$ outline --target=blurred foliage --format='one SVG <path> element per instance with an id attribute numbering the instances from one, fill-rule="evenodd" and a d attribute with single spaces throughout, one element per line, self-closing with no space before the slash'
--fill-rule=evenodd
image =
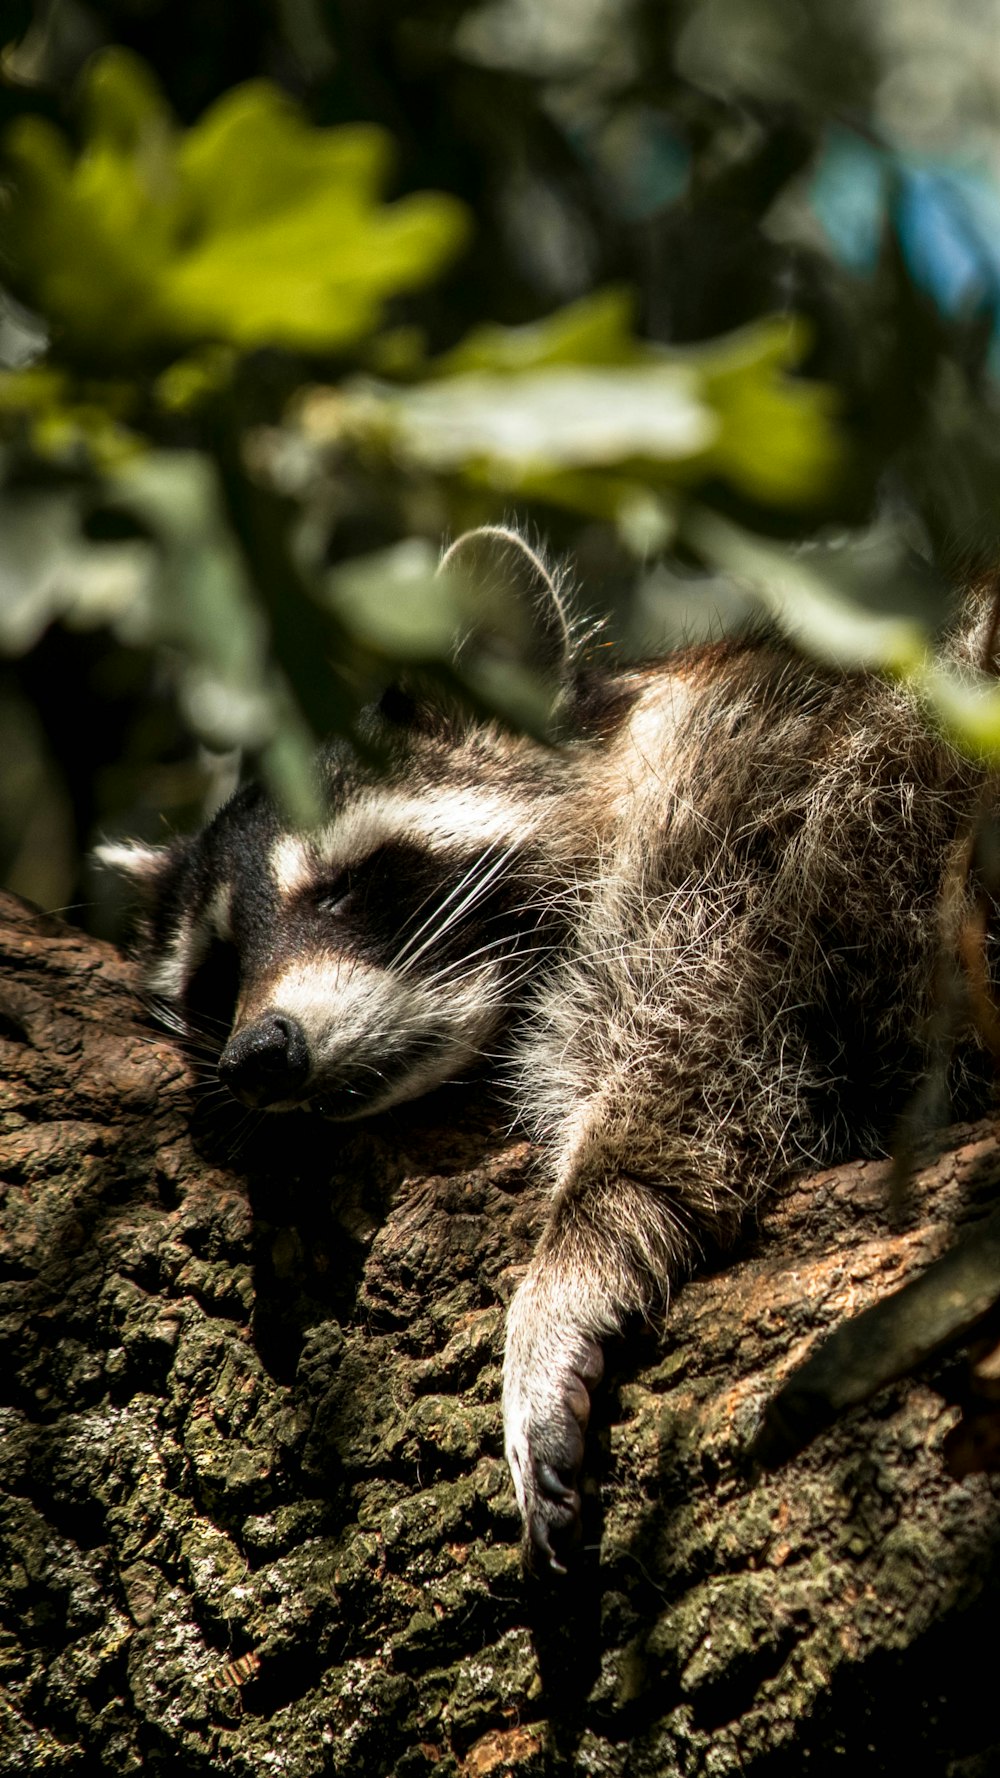
<path id="1" fill-rule="evenodd" d="M 148 0 L 19 0 L 5 11 L 0 69 L 0 701 L 0 862 L 9 884 L 51 905 L 99 898 L 80 861 L 93 838 L 194 822 L 229 788 L 241 756 L 302 816 L 309 816 L 308 756 L 317 733 L 354 730 L 360 709 L 411 661 L 515 722 L 539 723 L 542 687 L 489 633 L 452 664 L 451 637 L 468 623 L 469 590 L 434 577 L 440 538 L 513 513 L 574 558 L 581 599 L 640 649 L 763 604 L 808 649 L 908 676 L 965 744 L 993 759 L 1000 749 L 1000 701 L 992 684 L 946 674 L 928 652 L 955 581 L 995 566 L 1000 525 L 1000 135 L 999 0 L 954 17 L 925 1 L 683 0 L 668 10 L 644 0 L 403 0 L 249 0 L 240 9 Z M 85 917 L 106 929 L 113 913 L 98 904 Z"/>
<path id="2" fill-rule="evenodd" d="M 761 501 L 813 508 L 843 480 L 845 450 L 832 422 L 836 399 L 824 386 L 785 375 L 801 358 L 801 331 L 785 323 L 759 322 L 720 343 L 673 352 L 636 338 L 629 325 L 629 305 L 613 290 L 579 302 L 543 323 L 519 329 L 476 329 L 411 389 L 348 385 L 333 405 L 327 440 L 349 437 L 360 445 L 381 446 L 388 461 L 463 478 L 467 483 L 518 501 L 544 500 L 589 515 L 618 519 L 671 486 L 719 477 Z M 313 437 L 323 440 L 322 404 L 312 403 Z"/>
<path id="3" fill-rule="evenodd" d="M 387 208 L 377 203 L 390 155 L 388 139 L 375 125 L 312 129 L 281 91 L 263 82 L 247 83 L 221 98 L 195 127 L 178 133 L 142 63 L 121 50 L 109 50 L 90 61 L 82 95 L 82 142 L 73 158 L 61 133 L 45 119 L 27 114 L 8 127 L 5 146 L 12 180 L 5 234 L 12 279 L 52 328 L 61 355 L 86 365 L 126 366 L 144 353 L 175 350 L 189 342 L 222 341 L 244 349 L 263 346 L 330 350 L 352 344 L 373 328 L 382 298 L 428 280 L 460 243 L 466 223 L 461 205 L 444 194 L 410 196 Z"/>

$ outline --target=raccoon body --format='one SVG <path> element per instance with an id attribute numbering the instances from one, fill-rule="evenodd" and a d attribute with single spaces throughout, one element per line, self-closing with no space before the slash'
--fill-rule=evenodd
<path id="1" fill-rule="evenodd" d="M 940 960 L 954 944 L 967 890 L 947 895 L 981 789 L 980 774 L 931 732 L 915 704 L 878 678 L 815 669 L 772 638 L 743 639 L 690 650 L 648 666 L 596 669 L 574 658 L 558 588 L 516 534 L 496 530 L 460 540 L 451 556 L 500 578 L 533 615 L 541 656 L 558 679 L 562 742 L 550 748 L 457 715 L 415 706 L 381 721 L 392 763 L 380 777 L 335 745 L 319 761 L 328 818 L 312 833 L 290 832 L 259 788 L 243 788 L 200 835 L 163 849 L 105 847 L 104 859 L 135 876 L 145 894 L 145 984 L 192 1022 L 228 1003 L 219 1076 L 243 1102 L 276 1110 L 304 1104 L 337 1121 L 365 1116 L 422 1093 L 489 1058 L 507 1077 L 519 1116 L 546 1153 L 554 1194 L 545 1232 L 509 1312 L 504 1382 L 505 1442 L 530 1552 L 560 1569 L 580 1521 L 578 1483 L 592 1390 L 602 1374 L 602 1345 L 631 1315 L 654 1310 L 707 1244 L 731 1239 L 748 1207 L 779 1173 L 861 1152 L 884 1152 L 888 1130 L 932 1063 Z M 957 1052 L 956 1076 L 975 1099 L 981 1070 L 972 1037 Z"/>

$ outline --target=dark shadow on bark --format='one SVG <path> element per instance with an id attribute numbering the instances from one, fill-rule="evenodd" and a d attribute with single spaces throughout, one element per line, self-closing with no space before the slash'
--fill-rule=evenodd
<path id="1" fill-rule="evenodd" d="M 244 1143 L 236 1168 L 191 1119 L 190 1073 L 172 1044 L 144 1027 L 124 963 L 108 949 L 0 902 L 4 979 L 0 1003 L 0 1441 L 0 1646 L 7 1695 L 0 1709 L 0 1771 L 246 1775 L 281 1757 L 288 1778 L 487 1778 L 493 1773 L 583 1772 L 602 1778 L 683 1778 L 703 1772 L 833 1771 L 843 1744 L 860 1772 L 882 1773 L 896 1744 L 911 1764 L 973 1778 L 996 1738 L 970 1675 L 997 1570 L 995 1501 L 988 1478 L 949 1482 L 940 1455 L 954 1413 L 925 1382 L 894 1389 L 755 1488 L 740 1463 L 766 1398 L 813 1341 L 927 1264 L 1000 1177 L 996 1144 L 987 1128 L 962 1129 L 920 1175 L 908 1225 L 887 1228 L 883 1171 L 859 1165 L 789 1185 L 743 1252 L 678 1291 L 662 1334 L 629 1335 L 594 1406 L 583 1561 L 567 1582 L 538 1589 L 520 1575 L 514 1502 L 502 1457 L 499 1393 L 504 1308 L 544 1217 L 545 1190 L 532 1153 L 475 1084 L 351 1131 L 275 1119 Z"/>

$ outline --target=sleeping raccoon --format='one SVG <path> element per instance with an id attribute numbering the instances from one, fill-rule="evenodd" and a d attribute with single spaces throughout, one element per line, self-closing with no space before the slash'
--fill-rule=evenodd
<path id="1" fill-rule="evenodd" d="M 145 986 L 195 1022 L 226 982 L 235 1009 L 219 1077 L 245 1105 L 281 1110 L 305 1105 L 336 1121 L 372 1115 L 501 1053 L 519 1115 L 547 1153 L 553 1193 L 547 1228 L 509 1310 L 504 1377 L 506 1448 L 531 1557 L 561 1570 L 578 1529 L 584 1436 L 605 1342 L 632 1314 L 654 1311 L 706 1244 L 729 1240 L 756 1197 L 779 1173 L 885 1147 L 886 1133 L 931 1064 L 938 962 L 954 944 L 967 890 L 944 896 L 965 844 L 982 777 L 930 731 L 919 709 L 897 688 L 860 672 L 844 675 L 808 664 L 773 637 L 746 637 L 685 650 L 649 665 L 595 666 L 575 648 L 558 584 L 517 534 L 497 528 L 460 538 L 445 560 L 473 576 L 499 578 L 532 615 L 537 659 L 556 684 L 560 742 L 549 748 L 466 716 L 396 696 L 377 719 L 391 764 L 381 776 L 335 743 L 319 759 L 328 817 L 314 832 L 291 832 L 259 787 L 243 787 L 199 835 L 161 848 L 106 846 L 102 859 L 136 878 L 145 902 Z M 959 1048 L 952 1073 L 969 1083 L 977 1072 L 973 1038 Z"/>

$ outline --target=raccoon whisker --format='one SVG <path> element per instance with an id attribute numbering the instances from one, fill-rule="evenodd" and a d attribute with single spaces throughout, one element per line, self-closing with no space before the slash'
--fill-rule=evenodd
<path id="1" fill-rule="evenodd" d="M 266 1110 L 254 1108 L 246 1110 L 242 1119 L 229 1134 L 229 1155 L 235 1159 L 244 1150 L 252 1137 L 269 1114 Z"/>
<path id="2" fill-rule="evenodd" d="M 207 1076 L 193 1083 L 193 1089 L 203 1104 L 213 1098 L 217 1098 L 221 1101 L 228 1102 L 233 1098 L 229 1088 L 215 1076 Z"/>
<path id="3" fill-rule="evenodd" d="M 489 968 L 497 960 L 496 956 L 487 954 L 506 951 L 519 961 L 523 958 L 551 952 L 551 945 L 517 946 L 508 933 L 450 962 L 446 963 L 431 975 L 425 978 L 422 985 L 428 989 L 443 983 L 457 985 Z M 475 960 L 482 957 L 487 960 L 476 965 Z"/>
<path id="4" fill-rule="evenodd" d="M 361 1061 L 353 1057 L 351 1063 L 352 1068 L 361 1069 L 374 1075 L 383 1083 L 387 1083 L 388 1077 L 384 1071 L 379 1069 L 372 1064 Z M 348 1086 L 346 1090 L 352 1093 L 358 1094 L 358 1089 L 354 1089 Z"/>
<path id="5" fill-rule="evenodd" d="M 394 957 L 390 967 L 396 968 L 407 962 L 407 951 L 463 891 L 478 868 L 490 857 L 492 848 L 474 860 L 443 901 L 436 901 L 437 890 L 433 889 L 425 895 L 410 916 L 407 924 L 411 924 L 426 907 L 431 906 L 432 911 L 420 925 L 408 935 Z"/>
<path id="6" fill-rule="evenodd" d="M 431 931 L 431 942 L 438 938 L 454 924 L 455 915 L 451 912 L 442 923 L 441 915 L 463 896 L 470 883 L 475 881 L 476 875 L 491 854 L 488 852 L 474 859 L 443 901 L 438 902 L 424 921 L 411 933 L 407 936 L 394 955 L 390 967 L 394 969 L 408 969 L 422 953 L 426 944 L 413 954 L 412 948 L 425 932 Z M 430 896 L 425 897 L 416 911 L 417 915 L 433 898 L 433 891 Z"/>
<path id="7" fill-rule="evenodd" d="M 494 985 L 488 980 L 496 960 L 488 958 L 479 963 L 465 966 L 465 959 L 458 959 L 453 966 L 445 966 L 423 982 L 422 987 L 429 991 L 446 987 L 455 991 L 475 982 L 480 991 L 492 995 Z"/>
<path id="8" fill-rule="evenodd" d="M 136 1032 L 133 1039 L 153 1049 L 162 1049 L 165 1043 L 173 1048 L 179 1050 L 190 1071 L 197 1077 L 200 1071 L 214 1075 L 219 1055 L 219 1046 L 206 1047 L 202 1050 L 168 1032 L 160 1036 Z"/>
<path id="9" fill-rule="evenodd" d="M 163 1048 L 165 1044 L 169 1043 L 174 1033 L 152 1033 L 144 1031 L 137 1031 L 129 1034 L 136 1041 L 153 1048 Z M 171 1044 L 172 1049 L 179 1046 Z"/>
<path id="10" fill-rule="evenodd" d="M 205 1042 L 201 1043 L 180 1038 L 176 1044 L 191 1064 L 213 1069 L 217 1066 L 222 1047 L 219 1043 Z"/>
<path id="11" fill-rule="evenodd" d="M 207 1038 L 217 1036 L 217 1040 L 224 1042 L 228 1038 L 232 1024 L 232 1018 L 222 1019 L 204 1012 L 199 1012 L 194 1021 L 196 1027 Z"/>
<path id="12" fill-rule="evenodd" d="M 431 914 L 406 939 L 393 960 L 392 968 L 406 961 L 409 948 L 461 896 L 480 870 L 489 867 L 482 886 L 487 888 L 492 880 L 495 868 L 500 868 L 519 853 L 544 819 L 541 815 L 523 822 L 515 839 L 501 850 L 499 842 L 487 847 L 477 855 L 443 900 L 435 902 L 436 890 L 431 890 L 421 901 L 410 916 L 411 923 L 428 905 L 433 904 Z M 437 934 L 449 929 L 454 922 L 455 914 L 451 912 L 443 926 L 438 927 Z"/>
<path id="13" fill-rule="evenodd" d="M 454 967 L 444 967 L 426 982 L 426 987 L 457 989 L 475 981 L 479 992 L 495 1010 L 509 1008 L 515 1004 L 515 997 L 522 986 L 536 974 L 535 956 L 550 956 L 550 946 L 539 946 L 519 950 L 516 955 L 521 965 L 517 970 L 495 974 L 493 980 L 482 981 L 495 967 L 497 959 L 489 958 L 468 968 L 463 967 L 465 959 L 456 960 Z"/>
<path id="14" fill-rule="evenodd" d="M 206 1027 L 213 1027 L 225 1036 L 229 1034 L 230 1024 L 200 1009 L 196 1014 L 189 1012 L 183 1014 L 173 1002 L 156 995 L 146 996 L 145 1003 L 152 1016 L 167 1027 L 187 1036 L 193 1030 L 207 1037 L 211 1034 Z"/>
<path id="15" fill-rule="evenodd" d="M 459 921 L 471 913 L 478 902 L 495 884 L 502 871 L 516 858 L 523 848 L 524 836 L 519 835 L 517 840 L 498 854 L 493 848 L 474 860 L 444 901 L 437 903 L 432 912 L 415 931 L 408 935 L 388 966 L 403 973 L 409 972 L 431 946 L 441 944 Z M 540 888 L 530 898 L 489 917 L 493 919 L 504 919 L 508 924 L 530 912 L 547 916 L 562 899 L 561 894 L 547 899 Z M 425 897 L 417 912 L 426 905 L 430 897 Z M 424 943 L 416 943 L 425 933 Z M 499 942 L 512 942 L 508 936 Z"/>
<path id="16" fill-rule="evenodd" d="M 545 958 L 547 965 L 551 963 L 552 949 L 550 945 L 540 945 L 532 947 L 523 947 L 516 952 L 515 957 L 517 968 L 506 974 L 501 975 L 497 984 L 498 992 L 504 999 L 508 998 L 513 988 L 517 988 L 525 981 L 539 978 L 539 968 L 535 958 Z"/>
<path id="17" fill-rule="evenodd" d="M 189 1023 L 181 1014 L 178 1009 L 165 1002 L 149 1001 L 146 1008 L 151 1019 L 165 1029 L 186 1038 L 190 1033 Z"/>
<path id="18" fill-rule="evenodd" d="M 153 1036 L 145 1037 L 144 1041 L 154 1046 L 169 1040 L 185 1057 L 191 1064 L 200 1063 L 212 1067 L 216 1065 L 224 1044 L 213 1038 L 199 1038 L 188 1031 L 171 1029 L 159 1037 Z"/>
<path id="19" fill-rule="evenodd" d="M 409 952 L 409 947 L 431 921 L 425 922 L 396 956 L 394 967 L 401 962 L 408 969 L 421 956 L 431 943 L 440 942 L 463 917 L 467 915 L 494 884 L 503 871 L 522 853 L 527 834 L 518 834 L 515 840 L 498 853 L 495 847 L 488 849 L 475 860 L 443 903 L 439 904 L 434 913 L 438 916 L 448 908 L 447 916 L 430 934 L 429 938 L 414 952 Z M 533 823 L 528 830 L 529 835 L 533 828 Z"/>
<path id="20" fill-rule="evenodd" d="M 461 919 L 467 915 L 493 884 L 501 872 L 519 850 L 519 842 L 504 850 L 488 869 L 483 869 L 483 860 L 478 860 L 465 875 L 458 886 L 458 891 L 465 891 L 461 899 L 455 901 L 453 895 L 435 911 L 438 915 L 448 906 L 447 917 L 439 924 L 431 928 L 423 942 L 413 949 L 414 941 L 432 924 L 429 919 L 396 955 L 392 967 L 406 973 L 411 972 L 419 960 L 433 945 L 440 944 Z"/>
<path id="21" fill-rule="evenodd" d="M 480 979 L 482 971 L 486 966 L 480 966 L 479 970 L 469 972 L 467 976 L 457 978 L 455 984 L 446 982 L 445 986 L 458 992 L 465 988 L 471 988 L 475 996 L 475 1003 L 484 1013 L 489 1012 L 493 1017 L 513 1011 L 516 1005 L 515 995 L 518 983 L 515 979 Z"/>
<path id="22" fill-rule="evenodd" d="M 236 1134 L 231 1138 L 229 1151 L 231 1156 L 234 1160 L 243 1155 L 266 1119 L 267 1113 L 262 1111 L 247 1119 Z"/>

